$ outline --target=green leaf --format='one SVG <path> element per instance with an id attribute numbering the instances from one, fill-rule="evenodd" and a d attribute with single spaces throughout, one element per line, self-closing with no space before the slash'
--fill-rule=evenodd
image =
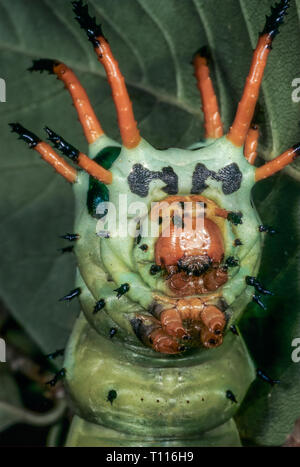
<path id="1" fill-rule="evenodd" d="M 48 125 L 84 152 L 87 147 L 68 94 L 52 75 L 25 72 L 33 59 L 51 58 L 63 61 L 72 67 L 86 88 L 104 128 L 111 137 L 120 140 L 110 89 L 101 66 L 97 61 L 91 46 L 73 18 L 71 2 L 58 0 L 33 0 L 29 2 L 0 0 L 0 32 L 1 76 L 7 84 L 7 102 L 0 104 L 2 150 L 1 163 L 1 244 L 0 295 L 17 319 L 46 353 L 64 346 L 78 311 L 77 303 L 73 302 L 69 306 L 57 300 L 74 287 L 75 260 L 71 255 L 60 255 L 57 250 L 62 246 L 61 233 L 72 232 L 73 214 L 73 201 L 70 187 L 8 130 L 8 122 L 18 121 L 42 137 L 42 126 Z M 172 146 L 185 147 L 203 137 L 201 105 L 190 62 L 194 52 L 204 45 L 209 44 L 213 59 L 213 77 L 220 103 L 225 129 L 231 124 L 244 84 L 256 39 L 273 2 L 269 0 L 184 0 L 90 0 L 91 12 L 99 18 L 125 76 L 139 126 L 144 137 L 158 149 Z M 268 301 L 269 313 L 261 316 L 251 304 L 243 328 L 255 359 L 273 376 L 283 379 L 283 385 L 273 388 L 271 398 L 264 394 L 262 383 L 258 383 L 257 395 L 245 405 L 245 415 L 240 417 L 241 431 L 250 442 L 272 444 L 281 442 L 299 412 L 296 402 L 299 397 L 298 366 L 290 362 L 291 340 L 297 336 L 299 325 L 299 276 L 296 258 L 299 251 L 298 183 L 287 176 L 276 175 L 269 180 L 260 182 L 254 195 L 264 223 L 277 226 L 281 232 L 278 237 L 267 239 L 260 276 L 268 287 L 276 289 L 276 296 Z M 266 71 L 256 117 L 261 129 L 260 154 L 265 159 L 271 159 L 298 141 L 300 109 L 299 104 L 292 101 L 292 81 L 299 76 L 300 50 L 298 46 L 300 1 L 292 0 L 289 13 L 279 35 L 275 40 Z M 295 179 L 299 179 L 299 165 L 296 161 L 287 171 Z"/>

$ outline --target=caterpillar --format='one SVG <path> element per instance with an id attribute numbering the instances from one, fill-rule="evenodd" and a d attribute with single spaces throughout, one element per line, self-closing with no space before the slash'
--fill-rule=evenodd
<path id="1" fill-rule="evenodd" d="M 260 167 L 255 167 L 259 132 L 253 118 L 267 59 L 289 5 L 289 0 L 280 0 L 272 9 L 260 34 L 242 96 L 229 133 L 224 134 L 219 108 L 210 76 L 208 50 L 202 47 L 193 57 L 194 72 L 202 101 L 206 141 L 194 143 L 187 149 L 156 150 L 140 135 L 124 79 L 101 27 L 82 0 L 72 1 L 76 20 L 86 34 L 106 72 L 117 114 L 122 146 L 105 134 L 84 89 L 71 69 L 64 63 L 47 59 L 35 60 L 30 70 L 51 73 L 63 82 L 73 101 L 88 144 L 87 155 L 81 152 L 52 129 L 45 128 L 50 145 L 19 123 L 11 123 L 11 129 L 73 186 L 76 208 L 74 231 L 63 236 L 73 244 L 66 251 L 74 251 L 78 262 L 75 288 L 61 298 L 61 302 L 79 298 L 82 310 L 75 324 L 64 354 L 64 368 L 48 383 L 53 386 L 59 378 L 64 378 L 70 401 L 75 413 L 66 444 L 70 446 L 200 446 L 229 444 L 235 446 L 241 445 L 238 430 L 233 420 L 251 384 L 257 376 L 272 384 L 278 383 L 260 369 L 256 369 L 237 324 L 250 300 L 264 308 L 263 296 L 273 293 L 257 280 L 264 235 L 275 231 L 262 224 L 251 200 L 251 191 L 255 183 L 271 176 L 293 161 L 300 153 L 299 143 Z"/>

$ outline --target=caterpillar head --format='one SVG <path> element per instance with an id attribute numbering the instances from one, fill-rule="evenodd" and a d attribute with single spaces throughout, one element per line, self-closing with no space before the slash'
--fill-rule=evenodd
<path id="1" fill-rule="evenodd" d="M 80 235 L 75 248 L 78 261 L 77 288 L 86 318 L 99 333 L 111 339 L 111 329 L 117 329 L 116 339 L 141 348 L 145 346 L 161 354 L 179 354 L 192 347 L 209 348 L 220 346 L 228 329 L 239 319 L 247 302 L 253 298 L 261 303 L 253 288 L 263 293 L 267 293 L 256 279 L 261 253 L 262 235 L 259 218 L 251 201 L 251 189 L 256 182 L 271 175 L 292 161 L 300 152 L 298 144 L 272 161 L 258 168 L 254 167 L 258 134 L 258 129 L 251 124 L 268 54 L 288 6 L 288 0 L 282 0 L 273 9 L 259 38 L 250 71 L 234 122 L 228 133 L 224 135 L 217 102 L 209 75 L 208 56 L 205 49 L 201 49 L 194 57 L 195 74 L 202 99 L 205 124 L 205 141 L 185 149 L 156 150 L 140 136 L 133 114 L 132 107 L 121 72 L 101 29 L 89 15 L 87 7 L 80 1 L 73 2 L 76 19 L 87 33 L 99 60 L 105 68 L 117 111 L 122 141 L 122 147 L 105 135 L 94 113 L 87 96 L 73 72 L 64 64 L 43 59 L 35 62 L 31 70 L 48 70 L 64 82 L 72 97 L 89 144 L 88 157 L 79 151 L 50 129 L 46 129 L 51 142 L 80 168 L 76 170 L 54 152 L 50 146 L 42 141 L 19 124 L 12 124 L 12 129 L 69 181 L 73 183 L 76 205 L 75 231 Z"/>

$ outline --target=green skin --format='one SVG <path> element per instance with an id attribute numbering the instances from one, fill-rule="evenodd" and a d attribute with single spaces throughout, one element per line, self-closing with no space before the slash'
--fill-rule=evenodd
<path id="1" fill-rule="evenodd" d="M 76 414 L 67 441 L 68 446 L 231 446 L 240 446 L 240 440 L 233 418 L 255 376 L 254 367 L 242 337 L 229 332 L 230 325 L 238 322 L 246 305 L 252 298 L 254 290 L 245 284 L 245 276 L 257 276 L 262 246 L 258 227 L 260 223 L 256 210 L 250 205 L 251 190 L 255 182 L 254 167 L 248 163 L 243 154 L 243 148 L 237 148 L 225 137 L 196 145 L 196 150 L 169 149 L 164 151 L 157 151 L 144 140 L 134 149 L 123 148 L 110 169 L 113 175 L 113 183 L 108 186 L 110 200 L 118 208 L 119 194 L 127 194 L 127 204 L 143 201 L 150 208 L 151 202 L 162 200 L 168 196 L 162 189 L 166 184 L 158 179 L 150 181 L 148 197 L 142 198 L 130 191 L 127 178 L 136 162 L 153 171 L 161 171 L 162 167 L 171 166 L 178 176 L 178 196 L 191 194 L 192 177 L 196 164 L 202 162 L 208 169 L 216 172 L 228 164 L 236 163 L 243 175 L 240 188 L 232 194 L 224 195 L 221 183 L 210 178 L 205 183 L 209 186 L 201 194 L 228 211 L 243 212 L 243 224 L 235 225 L 226 220 L 225 235 L 225 257 L 233 256 L 239 260 L 239 267 L 228 268 L 229 280 L 222 288 L 222 295 L 229 306 L 226 311 L 227 323 L 223 344 L 215 349 L 200 348 L 174 355 L 161 354 L 147 347 L 136 337 L 130 322 L 138 314 L 149 315 L 149 307 L 154 301 L 154 294 L 170 295 L 162 274 L 150 275 L 149 270 L 154 261 L 154 246 L 156 238 L 146 237 L 141 241 L 149 246 L 147 251 L 142 251 L 131 236 L 105 239 L 96 235 L 97 220 L 89 214 L 86 202 L 89 180 L 87 173 L 80 172 L 74 187 L 76 203 L 75 232 L 80 234 L 80 239 L 76 242 L 75 251 L 78 261 L 76 286 L 81 288 L 80 300 L 82 311 L 74 327 L 65 356 L 66 386 Z M 118 146 L 114 141 L 102 135 L 90 148 L 89 155 L 93 158 L 106 146 Z M 118 300 L 114 290 L 125 283 L 130 283 L 130 290 Z M 94 315 L 95 302 L 105 298 L 106 306 Z M 231 390 L 238 402 L 226 398 L 226 390 Z M 234 238 L 240 238 L 242 245 L 234 248 Z M 109 333 L 112 326 L 118 330 L 112 339 Z"/>

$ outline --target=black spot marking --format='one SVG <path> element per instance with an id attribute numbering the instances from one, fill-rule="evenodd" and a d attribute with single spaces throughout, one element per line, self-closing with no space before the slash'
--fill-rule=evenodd
<path id="1" fill-rule="evenodd" d="M 233 163 L 226 166 L 219 170 L 217 173 L 208 169 L 204 164 L 198 162 L 193 173 L 191 194 L 200 194 L 209 186 L 205 183 L 208 178 L 211 178 L 222 183 L 222 190 L 225 195 L 229 195 L 235 192 L 240 188 L 242 179 L 242 174 L 237 164 Z"/>
<path id="2" fill-rule="evenodd" d="M 112 406 L 114 400 L 117 398 L 117 392 L 113 389 L 109 391 L 107 397 L 107 402 L 110 402 Z"/>
<path id="3" fill-rule="evenodd" d="M 167 185 L 161 189 L 166 193 L 170 195 L 177 194 L 178 190 L 178 176 L 174 171 L 172 167 L 164 167 L 161 172 L 157 171 L 152 171 L 144 167 L 140 164 L 134 164 L 133 168 L 128 177 L 128 181 L 129 187 L 132 193 L 136 194 L 141 197 L 147 197 L 149 190 L 149 186 L 152 180 L 159 179 L 163 181 Z"/>
<path id="4" fill-rule="evenodd" d="M 142 244 L 139 248 L 143 251 L 147 251 L 148 249 L 148 245 L 144 244 Z"/>
<path id="5" fill-rule="evenodd" d="M 208 186 L 205 182 L 211 175 L 211 171 L 207 169 L 205 165 L 201 163 L 198 163 L 195 168 L 192 179 L 192 185 L 191 194 L 199 194 L 203 192 Z"/>
<path id="6" fill-rule="evenodd" d="M 219 170 L 217 174 L 213 174 L 212 177 L 216 180 L 222 182 L 222 190 L 225 195 L 228 195 L 238 191 L 241 185 L 242 178 L 242 174 L 237 164 L 233 163 Z"/>

